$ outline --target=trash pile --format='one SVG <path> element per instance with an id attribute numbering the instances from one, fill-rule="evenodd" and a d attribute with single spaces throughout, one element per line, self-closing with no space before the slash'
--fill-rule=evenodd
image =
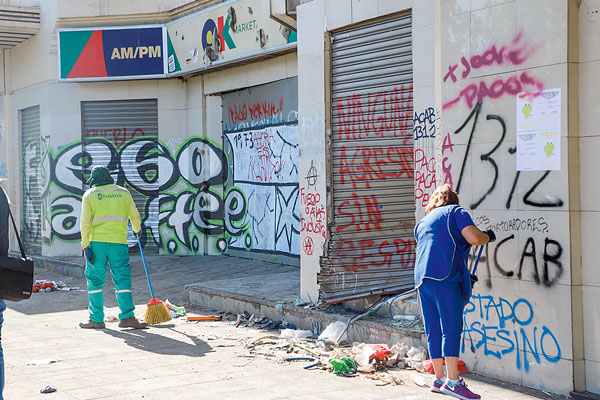
<path id="1" fill-rule="evenodd" d="M 42 292 L 60 291 L 64 291 L 79 290 L 79 287 L 71 287 L 67 286 L 63 281 L 57 281 L 59 282 L 42 279 L 37 279 L 32 287 L 32 292 L 37 292 L 44 293 Z"/>
<path id="2" fill-rule="evenodd" d="M 180 307 L 173 304 L 167 299 L 166 299 L 164 303 L 169 311 L 172 318 L 178 318 L 184 316 L 186 316 L 186 311 L 184 307 L 182 306 Z"/>
<path id="3" fill-rule="evenodd" d="M 320 324 L 314 325 L 312 330 L 302 330 L 285 320 L 281 321 L 271 319 L 265 316 L 257 316 L 248 312 L 236 314 L 218 312 L 217 315 L 187 316 L 188 322 L 213 321 L 227 321 L 235 327 L 251 327 L 271 332 L 259 338 L 247 339 L 244 343 L 246 352 L 239 356 L 251 359 L 237 366 L 245 366 L 258 356 L 284 364 L 295 363 L 303 363 L 302 368 L 309 370 L 317 369 L 328 371 L 340 377 L 360 377 L 375 382 L 376 386 L 393 385 L 401 385 L 405 383 L 399 375 L 401 370 L 410 370 L 420 372 L 428 372 L 431 368 L 426 349 L 422 347 L 410 347 L 401 342 L 392 345 L 364 343 L 350 343 L 348 333 L 349 323 L 338 321 L 331 323 L 317 336 L 317 332 L 322 328 Z M 411 316 L 395 318 L 396 322 L 412 326 L 420 323 L 420 318 Z M 186 315 L 183 307 L 174 306 L 167 299 L 165 303 L 172 313 L 173 317 Z M 415 384 L 427 386 L 426 380 L 421 374 L 413 373 L 412 380 Z"/>
<path id="4" fill-rule="evenodd" d="M 242 314 L 237 314 L 237 319 L 231 323 L 237 328 L 241 326 L 250 327 L 255 327 L 259 329 L 271 330 L 296 329 L 296 327 L 292 324 L 288 324 L 283 321 L 275 321 L 268 318 L 264 316 L 257 317 L 253 314 L 249 314 L 247 311 Z"/>
<path id="5" fill-rule="evenodd" d="M 322 333 L 316 338 L 310 330 L 281 329 L 280 335 L 268 335 L 244 344 L 248 352 L 243 357 L 250 357 L 262 356 L 282 363 L 301 362 L 306 362 L 303 368 L 307 370 L 314 369 L 326 370 L 336 375 L 344 377 L 361 377 L 375 381 L 377 386 L 390 385 L 399 385 L 404 383 L 401 378 L 393 374 L 390 370 L 408 369 L 424 371 L 424 363 L 427 358 L 427 353 L 424 347 L 409 347 L 401 342 L 391 346 L 384 344 L 348 343 L 346 324 L 340 321 L 328 325 Z M 264 317 L 255 317 L 251 315 L 240 314 L 232 323 L 236 326 L 257 326 L 265 325 Z M 279 325 L 286 326 L 281 321 Z"/>

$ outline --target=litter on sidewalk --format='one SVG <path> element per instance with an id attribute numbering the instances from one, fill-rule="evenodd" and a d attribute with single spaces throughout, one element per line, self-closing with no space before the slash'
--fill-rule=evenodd
<path id="1" fill-rule="evenodd" d="M 216 315 L 202 315 L 200 316 L 187 316 L 187 321 L 193 322 L 194 321 L 220 321 L 222 320 L 222 316 Z"/>
<path id="2" fill-rule="evenodd" d="M 57 391 L 58 390 L 48 385 L 43 389 L 40 390 L 40 393 L 44 394 L 53 393 Z"/>
<path id="3" fill-rule="evenodd" d="M 166 306 L 169 311 L 170 309 L 171 315 L 174 319 L 175 318 L 186 315 L 186 311 L 184 307 L 182 306 L 180 307 L 173 304 L 167 299 L 166 299 L 164 303 Z"/>
<path id="4" fill-rule="evenodd" d="M 427 359 L 422 362 L 423 370 L 432 374 L 434 373 L 433 362 L 429 359 Z M 469 372 L 464 361 L 460 360 L 458 362 L 458 372 L 461 373 L 467 373 Z M 443 359 L 443 365 L 445 365 L 445 361 Z"/>
<path id="5" fill-rule="evenodd" d="M 49 359 L 31 360 L 26 362 L 26 365 L 31 366 L 43 365 L 47 365 L 58 362 L 59 360 L 51 358 L 47 358 Z"/>
<path id="6" fill-rule="evenodd" d="M 280 329 L 297 329 L 293 324 L 289 324 L 285 321 L 276 321 L 272 320 L 265 316 L 257 317 L 253 314 L 249 314 L 247 311 L 242 314 L 237 314 L 236 320 L 229 322 L 237 328 L 241 326 L 251 327 L 255 326 L 259 329 L 271 330 Z"/>
<path id="7" fill-rule="evenodd" d="M 39 293 L 55 291 L 67 291 L 76 290 L 80 288 L 72 288 L 68 286 L 62 281 L 52 281 L 44 279 L 37 279 L 32 287 L 32 292 L 39 292 Z"/>
<path id="8" fill-rule="evenodd" d="M 399 378 L 389 373 L 377 372 L 379 373 L 373 373 L 365 375 L 365 378 L 382 382 L 380 383 L 376 383 L 376 386 L 383 386 L 391 384 L 392 385 L 401 385 L 405 383 Z"/>
<path id="9" fill-rule="evenodd" d="M 313 333 L 309 330 L 299 330 L 286 328 L 281 330 L 281 334 L 280 334 L 282 338 L 291 339 L 301 339 L 308 338 L 313 336 Z"/>
<path id="10" fill-rule="evenodd" d="M 316 338 L 316 331 L 294 329 L 295 326 L 284 321 L 274 321 L 267 317 L 244 312 L 230 317 L 230 323 L 236 327 L 250 327 L 269 330 L 280 330 L 279 335 L 268 335 L 245 343 L 246 353 L 239 356 L 252 359 L 262 357 L 286 364 L 297 362 L 306 370 L 326 370 L 343 377 L 361 377 L 375 382 L 377 386 L 405 384 L 403 380 L 391 373 L 391 369 L 424 371 L 424 362 L 427 358 L 427 350 L 422 347 L 410 347 L 401 342 L 392 345 L 372 343 L 348 343 L 348 323 L 337 321 L 328 324 Z M 397 318 L 403 321 L 414 323 L 414 318 Z M 250 362 L 244 362 L 241 366 L 246 366 Z"/>

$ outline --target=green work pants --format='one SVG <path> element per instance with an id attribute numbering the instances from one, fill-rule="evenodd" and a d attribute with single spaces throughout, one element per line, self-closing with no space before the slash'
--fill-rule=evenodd
<path id="1" fill-rule="evenodd" d="M 110 266 L 111 274 L 116 294 L 117 301 L 120 309 L 119 319 L 123 320 L 134 316 L 134 306 L 132 297 L 131 282 L 131 277 L 128 246 L 124 244 L 100 242 L 91 242 L 90 246 L 93 264 L 86 260 L 85 276 L 87 281 L 90 320 L 96 322 L 104 322 L 104 308 L 103 289 L 107 275 L 107 262 Z"/>

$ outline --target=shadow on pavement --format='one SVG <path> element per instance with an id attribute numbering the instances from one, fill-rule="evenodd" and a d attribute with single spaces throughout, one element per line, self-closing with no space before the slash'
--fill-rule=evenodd
<path id="1" fill-rule="evenodd" d="M 195 336 L 173 329 L 174 325 L 163 325 L 161 326 L 138 330 L 134 329 L 126 330 L 121 330 L 103 329 L 102 332 L 112 336 L 123 340 L 125 344 L 140 350 L 165 355 L 182 355 L 192 357 L 203 357 L 207 352 L 212 350 L 212 347 L 202 340 Z M 182 335 L 191 340 L 193 344 L 151 332 L 159 329 L 163 329 L 168 329 L 173 332 Z"/>
<path id="2" fill-rule="evenodd" d="M 88 306 L 88 300 L 87 293 L 83 292 L 51 292 L 42 294 L 34 293 L 30 299 L 18 302 L 6 301 L 7 307 L 16 311 L 29 315 L 65 312 L 79 310 L 86 310 Z"/>

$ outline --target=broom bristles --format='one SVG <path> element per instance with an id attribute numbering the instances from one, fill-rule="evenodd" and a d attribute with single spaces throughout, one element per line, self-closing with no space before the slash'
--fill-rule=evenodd
<path id="1" fill-rule="evenodd" d="M 152 300 L 148 303 L 144 318 L 144 321 L 149 325 L 154 325 L 166 322 L 172 319 L 171 315 L 169 311 L 164 303 L 157 299 L 150 299 Z"/>

